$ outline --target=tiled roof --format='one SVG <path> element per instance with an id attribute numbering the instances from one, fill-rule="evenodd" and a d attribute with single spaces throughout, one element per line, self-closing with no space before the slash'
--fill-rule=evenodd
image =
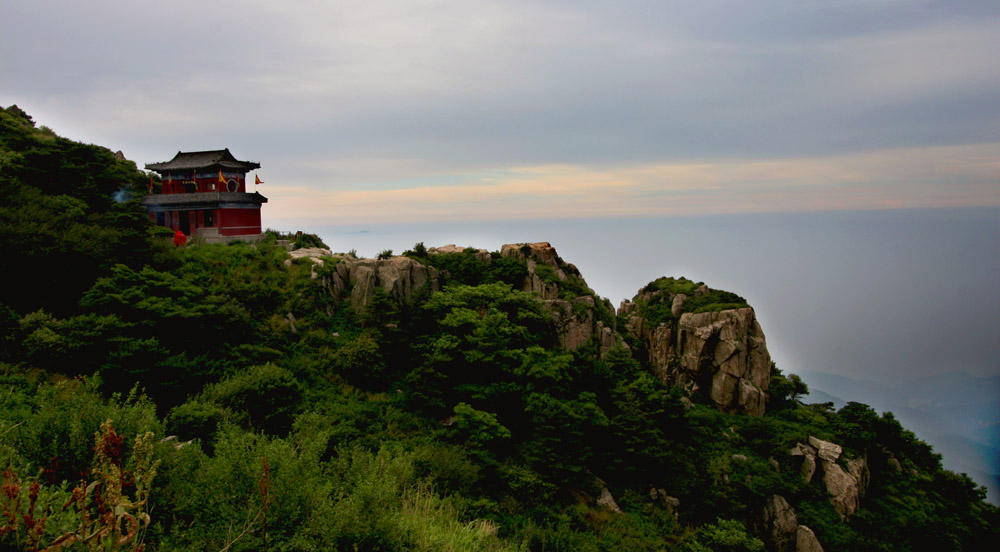
<path id="1" fill-rule="evenodd" d="M 238 171 L 247 171 L 259 168 L 261 164 L 254 162 L 237 160 L 227 149 L 220 150 L 193 152 L 178 152 L 172 160 L 166 162 L 146 164 L 144 168 L 162 173 L 166 171 L 201 169 L 226 169 Z"/>
<path id="2" fill-rule="evenodd" d="M 251 193 L 227 192 L 202 192 L 199 193 L 156 194 L 145 196 L 141 202 L 148 207 L 157 206 L 185 206 L 210 205 L 222 203 L 236 203 L 255 204 L 259 205 L 268 202 L 267 198 L 257 192 Z"/>

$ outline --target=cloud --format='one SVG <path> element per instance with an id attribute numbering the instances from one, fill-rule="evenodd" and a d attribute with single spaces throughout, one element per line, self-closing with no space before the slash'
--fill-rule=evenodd
<path id="1" fill-rule="evenodd" d="M 272 220 L 322 221 L 334 217 L 343 222 L 386 221 L 404 222 L 413 221 L 683 215 L 928 207 L 1000 206 L 1000 154 L 1000 144 L 910 148 L 825 157 L 780 159 L 753 159 L 681 164 L 581 165 L 542 165 L 405 179 L 373 188 L 348 184 L 323 188 L 312 186 L 308 177 L 300 182 L 270 181 L 274 186 L 261 190 L 273 197 L 265 212 Z"/>
<path id="2" fill-rule="evenodd" d="M 1000 48 L 996 2 L 965 1 L 810 3 L 788 1 L 680 3 L 388 1 L 354 2 L 177 1 L 166 4 L 96 0 L 85 5 L 65 0 L 38 0 L 12 5 L 0 22 L 0 102 L 17 104 L 62 135 L 122 150 L 140 165 L 168 159 L 177 151 L 228 147 L 237 155 L 261 161 L 269 177 L 303 190 L 294 197 L 326 198 L 334 192 L 359 205 L 394 203 L 383 191 L 419 187 L 445 204 L 412 203 L 428 211 L 406 217 L 462 216 L 487 194 L 517 217 L 531 212 L 541 189 L 563 190 L 566 200 L 554 212 L 737 210 L 775 202 L 783 208 L 809 208 L 825 185 L 839 204 L 869 205 L 877 201 L 910 205 L 936 196 L 941 203 L 967 203 L 982 197 L 981 185 L 918 185 L 917 199 L 895 196 L 916 160 L 870 168 L 863 156 L 1000 142 L 1000 67 L 989 57 Z M 816 161 L 850 157 L 849 169 Z M 858 199 L 838 199 L 851 186 L 857 187 Z M 792 189 L 771 197 L 781 185 Z"/>

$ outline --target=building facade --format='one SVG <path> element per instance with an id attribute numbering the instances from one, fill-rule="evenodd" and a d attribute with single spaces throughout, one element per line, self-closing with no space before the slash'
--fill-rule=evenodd
<path id="1" fill-rule="evenodd" d="M 247 193 L 246 178 L 248 172 L 260 167 L 260 163 L 237 160 L 227 149 L 221 150 L 194 152 L 178 152 L 170 161 L 145 165 L 145 169 L 154 171 L 161 175 L 162 187 L 159 193 L 152 193 L 143 200 L 152 222 L 190 236 L 197 235 L 209 241 L 226 241 L 230 239 L 255 239 L 261 236 L 261 205 L 269 200 L 257 192 Z"/>

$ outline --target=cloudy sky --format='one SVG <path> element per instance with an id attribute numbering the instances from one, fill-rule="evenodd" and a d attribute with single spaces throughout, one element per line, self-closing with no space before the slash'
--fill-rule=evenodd
<path id="1" fill-rule="evenodd" d="M 120 149 L 139 164 L 169 160 L 175 152 L 228 147 L 239 158 L 261 162 L 268 204 L 264 224 L 281 227 L 329 220 L 361 224 L 376 218 L 403 222 L 558 217 L 693 215 L 926 207 L 1000 206 L 1000 4 L 993 0 L 616 1 L 277 1 L 11 0 L 0 19 L 0 105 L 16 104 L 63 136 Z"/>

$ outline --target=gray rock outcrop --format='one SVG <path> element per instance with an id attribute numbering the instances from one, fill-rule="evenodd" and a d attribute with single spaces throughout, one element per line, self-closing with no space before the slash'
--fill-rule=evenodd
<path id="1" fill-rule="evenodd" d="M 768 545 L 768 549 L 778 552 L 822 552 L 822 548 L 813 531 L 807 527 L 799 524 L 796 513 L 783 496 L 777 495 L 772 495 L 765 504 L 763 515 L 763 527 L 758 529 L 762 537 Z"/>
<path id="2" fill-rule="evenodd" d="M 818 540 L 815 534 L 811 529 L 804 525 L 799 525 L 797 529 L 795 552 L 823 552 L 823 549 Z"/>
<path id="3" fill-rule="evenodd" d="M 581 296 L 570 301 L 555 299 L 546 301 L 546 307 L 553 319 L 556 329 L 557 338 L 562 349 L 566 351 L 572 351 L 594 340 L 597 342 L 600 358 L 617 344 L 627 347 L 619 335 L 601 321 L 596 319 L 594 311 L 595 304 L 594 297 L 588 296 Z"/>
<path id="4" fill-rule="evenodd" d="M 796 513 L 784 498 L 779 495 L 772 495 L 767 501 L 764 514 L 767 537 L 772 547 L 778 552 L 793 552 L 796 547 L 797 530 L 799 526 Z"/>
<path id="5" fill-rule="evenodd" d="M 699 313 L 684 313 L 670 322 L 661 323 L 654 327 L 639 314 L 638 301 L 647 300 L 652 293 L 645 292 L 637 297 L 637 302 L 624 301 L 618 315 L 627 318 L 626 331 L 645 345 L 650 362 L 657 376 L 666 384 L 683 386 L 690 394 L 702 389 L 721 411 L 761 416 L 765 411 L 771 363 L 763 332 L 751 307 Z M 669 297 L 672 313 L 680 313 L 686 296 L 679 294 Z"/>
<path id="6" fill-rule="evenodd" d="M 596 316 L 597 301 L 602 301 L 600 306 L 609 312 L 613 312 L 613 307 L 606 299 L 602 300 L 594 295 L 575 266 L 564 262 L 549 242 L 503 244 L 500 253 L 501 257 L 510 257 L 525 262 L 528 273 L 521 287 L 522 291 L 537 293 L 545 302 L 546 308 L 553 318 L 559 343 L 563 350 L 572 351 L 596 339 L 601 358 L 616 344 L 628 347 L 615 331 Z M 591 293 L 575 297 L 570 300 L 560 298 L 560 284 L 568 282 L 573 279 Z M 545 279 L 540 273 L 539 266 L 551 268 L 553 272 Z M 554 273 L 555 281 L 550 276 Z"/>
<path id="7" fill-rule="evenodd" d="M 318 278 L 317 268 L 325 265 L 324 257 L 331 257 L 332 254 L 330 250 L 322 248 L 300 248 L 300 249 L 289 251 L 290 258 L 284 261 L 285 266 L 290 266 L 294 260 L 302 258 L 308 259 L 313 263 L 310 267 L 310 275 L 312 279 Z"/>
<path id="8" fill-rule="evenodd" d="M 664 509 L 669 517 L 673 518 L 675 522 L 679 520 L 679 516 L 680 500 L 667 494 L 666 490 L 652 487 L 650 489 L 650 499 L 656 504 Z"/>
<path id="9" fill-rule="evenodd" d="M 817 452 L 815 448 L 798 442 L 795 447 L 789 451 L 789 455 L 802 458 L 802 463 L 800 467 L 800 474 L 807 483 L 811 482 L 817 468 L 816 457 Z"/>
<path id="10" fill-rule="evenodd" d="M 847 471 L 837 462 L 842 453 L 842 446 L 810 436 L 808 445 L 799 442 L 789 451 L 789 455 L 802 458 L 800 472 L 805 482 L 811 482 L 817 470 L 821 472 L 823 484 L 831 496 L 830 501 L 835 510 L 844 519 L 854 514 L 860 506 L 860 499 L 868 480 L 867 461 L 862 457 L 846 460 Z"/>
<path id="11" fill-rule="evenodd" d="M 511 257 L 522 261 L 526 263 L 528 273 L 521 288 L 524 292 L 536 292 L 542 299 L 551 300 L 559 299 L 559 282 L 567 282 L 571 275 L 583 282 L 582 276 L 574 265 L 566 263 L 558 255 L 549 242 L 530 243 L 506 244 L 502 246 L 500 253 L 501 257 Z M 555 275 L 556 281 L 545 278 L 537 271 L 540 265 L 550 267 Z"/>
<path id="12" fill-rule="evenodd" d="M 616 513 L 623 513 L 623 512 L 616 502 L 612 494 L 603 481 L 598 479 L 600 487 L 600 493 L 596 501 L 596 503 Z"/>
<path id="13" fill-rule="evenodd" d="M 834 443 L 821 440 L 812 436 L 808 437 L 809 445 L 815 448 L 817 456 L 822 460 L 829 462 L 836 462 L 842 452 L 842 447 Z"/>
<path id="14" fill-rule="evenodd" d="M 346 292 L 352 309 L 356 312 L 362 312 L 374 295 L 376 289 L 382 289 L 393 299 L 401 304 L 410 303 L 418 291 L 425 290 L 430 293 L 440 290 L 440 280 L 437 268 L 426 266 L 408 257 L 398 256 L 382 260 L 358 259 L 350 255 L 327 255 L 337 260 L 334 270 L 323 276 L 323 284 L 334 299 L 340 299 Z"/>

